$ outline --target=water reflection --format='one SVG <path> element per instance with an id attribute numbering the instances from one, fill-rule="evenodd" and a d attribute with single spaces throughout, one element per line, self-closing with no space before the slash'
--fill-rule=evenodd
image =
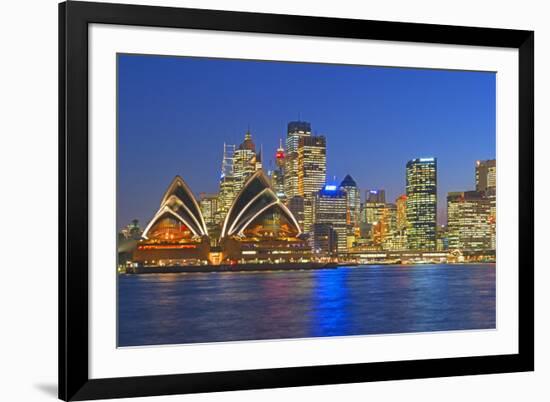
<path id="1" fill-rule="evenodd" d="M 255 273 L 174 274 L 121 276 L 119 282 L 119 327 L 118 340 L 120 346 L 312 337 L 323 336 L 371 334 L 495 328 L 495 264 L 476 265 L 370 266 L 331 270 Z"/>
<path id="2" fill-rule="evenodd" d="M 342 270 L 317 271 L 314 277 L 313 304 L 311 314 L 311 327 L 310 336 L 325 336 L 338 335 L 348 332 L 350 323 L 349 305 L 347 276 L 350 271 L 347 268 Z"/>

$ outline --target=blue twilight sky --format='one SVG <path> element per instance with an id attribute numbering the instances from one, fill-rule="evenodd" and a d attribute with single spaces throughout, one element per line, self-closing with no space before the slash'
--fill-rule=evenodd
<path id="1" fill-rule="evenodd" d="M 405 165 L 408 160 L 418 157 L 438 157 L 438 223 L 445 223 L 446 192 L 475 189 L 475 160 L 496 158 L 495 102 L 496 77 L 494 73 L 276 62 L 137 55 L 118 55 L 118 153 L 117 226 L 122 227 L 136 217 L 143 227 L 156 211 L 165 190 L 174 176 L 180 174 L 195 193 L 217 191 L 224 143 L 239 144 L 249 126 L 257 147 L 263 145 L 265 169 L 271 168 L 280 137 L 285 139 L 287 122 L 300 119 L 311 122 L 313 133 L 325 135 L 327 139 L 327 180 L 339 183 L 347 173 L 355 179 L 364 199 L 364 189 L 385 189 L 388 203 L 405 191 Z"/>

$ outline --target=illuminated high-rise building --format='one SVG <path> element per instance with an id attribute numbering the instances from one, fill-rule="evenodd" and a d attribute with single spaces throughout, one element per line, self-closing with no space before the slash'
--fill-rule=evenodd
<path id="1" fill-rule="evenodd" d="M 235 145 L 225 144 L 224 142 L 224 148 L 222 162 L 222 166 L 220 178 L 220 188 L 218 197 L 216 222 L 221 222 L 224 218 L 232 203 L 237 194 L 237 181 L 234 172 L 234 163 Z"/>
<path id="2" fill-rule="evenodd" d="M 304 198 L 300 196 L 295 196 L 287 200 L 287 205 L 289 209 L 292 213 L 298 222 L 300 228 L 303 232 L 304 218 Z"/>
<path id="3" fill-rule="evenodd" d="M 491 213 L 489 218 L 491 226 L 491 249 L 496 249 L 496 160 L 492 158 L 492 160 L 476 161 L 476 190 L 479 192 L 483 192 L 487 198 L 489 198 L 491 206 Z"/>
<path id="4" fill-rule="evenodd" d="M 407 199 L 406 203 L 407 221 L 407 241 L 410 250 L 436 250 L 437 198 L 437 162 L 436 158 L 418 158 L 408 162 L 406 166 L 406 193 Z"/>
<path id="5" fill-rule="evenodd" d="M 363 240 L 367 239 L 368 236 L 369 226 L 366 221 L 366 217 L 365 208 L 366 203 L 361 203 L 360 208 L 359 234 L 362 239 Z"/>
<path id="6" fill-rule="evenodd" d="M 363 205 L 364 222 L 371 225 L 374 225 L 380 220 L 385 208 L 386 204 L 381 202 L 365 202 Z"/>
<path id="7" fill-rule="evenodd" d="M 395 201 L 396 207 L 396 227 L 398 231 L 405 231 L 407 226 L 406 204 L 407 200 L 407 196 L 403 194 L 398 197 Z"/>
<path id="8" fill-rule="evenodd" d="M 312 236 L 313 252 L 316 257 L 331 257 L 336 255 L 338 250 L 337 247 L 338 246 L 337 239 L 337 234 L 332 225 L 333 224 L 321 223 L 314 223 L 312 226 Z"/>
<path id="9" fill-rule="evenodd" d="M 313 206 L 314 220 L 316 224 L 326 224 L 331 226 L 336 233 L 337 253 L 342 253 L 347 251 L 347 207 L 346 192 L 334 185 L 326 185 L 319 191 L 315 195 Z"/>
<path id="10" fill-rule="evenodd" d="M 200 193 L 199 196 L 200 200 L 199 201 L 200 208 L 205 222 L 207 226 L 216 224 L 220 221 L 217 221 L 218 201 L 218 195 L 216 194 Z"/>
<path id="11" fill-rule="evenodd" d="M 376 245 L 380 245 L 380 238 L 375 234 L 376 225 L 380 222 L 386 206 L 385 199 L 385 190 L 381 189 L 369 189 L 365 191 L 365 201 L 363 204 L 361 214 L 361 236 L 369 242 L 370 244 L 377 243 Z"/>
<path id="12" fill-rule="evenodd" d="M 279 147 L 276 152 L 275 157 L 276 167 L 273 171 L 271 177 L 272 181 L 272 185 L 278 197 L 284 202 L 286 201 L 285 188 L 285 177 L 284 173 L 285 163 L 285 156 L 284 149 L 282 145 L 282 141 L 281 139 Z"/>
<path id="13" fill-rule="evenodd" d="M 210 242 L 211 246 L 216 246 L 219 235 L 221 221 L 222 223 L 223 216 L 220 215 L 218 205 L 218 194 L 199 193 L 199 204 L 208 232 L 210 236 Z"/>
<path id="14" fill-rule="evenodd" d="M 293 121 L 288 123 L 286 143 L 286 152 L 284 160 L 284 180 L 285 192 L 287 199 L 288 199 L 298 195 L 304 196 L 298 190 L 298 150 L 300 138 L 311 136 L 311 127 L 310 123 L 302 121 Z"/>
<path id="15" fill-rule="evenodd" d="M 378 210 L 380 214 L 377 221 L 373 224 L 372 231 L 372 241 L 375 246 L 382 246 L 393 236 L 396 231 L 396 204 L 385 204 L 380 208 Z"/>
<path id="16" fill-rule="evenodd" d="M 384 190 L 366 190 L 367 198 L 365 202 L 362 205 L 360 220 L 360 231 L 361 237 L 371 243 L 373 242 L 374 231 L 375 227 L 381 219 L 386 206 L 385 202 L 378 202 L 386 199 L 377 195 Z M 372 191 L 376 191 L 377 196 L 371 197 L 368 196 Z"/>
<path id="17" fill-rule="evenodd" d="M 234 156 L 234 174 L 236 181 L 236 187 L 237 193 L 242 188 L 247 179 L 255 173 L 255 171 L 261 169 L 261 159 L 260 155 L 256 154 L 256 149 L 249 129 L 245 134 L 245 138 L 244 140 L 235 151 Z"/>
<path id="18" fill-rule="evenodd" d="M 436 231 L 436 251 L 444 251 L 448 250 L 448 244 L 449 246 L 448 237 L 448 233 L 447 226 L 445 225 L 438 225 Z"/>
<path id="19" fill-rule="evenodd" d="M 468 191 L 464 192 L 452 192 L 447 195 L 447 206 L 448 226 L 447 224 L 448 247 L 452 250 L 456 249 L 473 251 L 493 249 L 491 235 L 492 230 L 490 221 L 491 211 L 491 200 L 484 193 L 475 191 Z"/>
<path id="20" fill-rule="evenodd" d="M 352 228 L 359 226 L 360 214 L 360 191 L 356 183 L 352 177 L 348 174 L 341 183 L 340 186 L 346 193 L 347 207 L 347 221 L 348 225 Z"/>
<path id="21" fill-rule="evenodd" d="M 490 211 L 489 221 L 491 229 L 490 239 L 490 248 L 493 250 L 497 249 L 496 248 L 496 235 L 497 237 L 496 228 L 496 195 L 494 196 L 489 197 L 491 206 Z"/>
<path id="22" fill-rule="evenodd" d="M 391 204 L 386 204 L 390 206 L 391 215 L 390 226 L 391 230 L 385 234 L 382 240 L 382 246 L 384 250 L 393 251 L 399 251 L 408 249 L 406 231 L 407 233 L 407 221 L 406 208 L 407 196 L 403 194 L 396 198 L 394 206 Z"/>
<path id="23" fill-rule="evenodd" d="M 370 189 L 365 191 L 365 198 L 366 202 L 377 203 L 384 203 L 386 202 L 385 195 L 385 190 L 381 189 Z"/>
<path id="24" fill-rule="evenodd" d="M 381 246 L 382 250 L 393 251 L 400 251 L 405 250 L 408 248 L 405 228 L 399 229 L 397 224 L 398 220 L 398 205 L 389 203 L 384 206 L 380 221 L 374 226 L 373 233 L 373 244 L 376 246 Z M 402 197 L 398 197 L 399 200 Z"/>
<path id="25" fill-rule="evenodd" d="M 309 232 L 313 221 L 313 200 L 317 192 L 323 188 L 326 180 L 326 140 L 324 136 L 304 136 L 299 139 L 298 152 L 298 195 L 304 196 L 304 231 Z"/>
<path id="26" fill-rule="evenodd" d="M 282 141 L 282 139 L 280 139 L 279 146 L 276 152 L 276 166 L 281 169 L 284 170 L 285 164 L 285 155 L 283 146 Z"/>
<path id="27" fill-rule="evenodd" d="M 496 192 L 496 159 L 488 160 L 476 161 L 476 191 L 485 193 L 489 195 Z"/>

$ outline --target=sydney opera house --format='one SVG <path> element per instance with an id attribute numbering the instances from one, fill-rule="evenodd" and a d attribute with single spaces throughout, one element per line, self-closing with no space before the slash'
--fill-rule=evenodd
<path id="1" fill-rule="evenodd" d="M 146 227 L 133 254 L 133 262 L 145 266 L 227 265 L 249 263 L 289 263 L 308 262 L 311 258 L 311 249 L 302 234 L 299 224 L 291 212 L 277 196 L 264 172 L 260 169 L 250 176 L 235 198 L 224 219 L 220 235 L 215 247 L 211 246 L 211 239 L 197 200 L 190 189 L 181 177 L 176 176 L 168 188 L 161 201 L 159 209 Z"/>
<path id="2" fill-rule="evenodd" d="M 162 199 L 158 210 L 143 232 L 142 239 L 138 243 L 133 256 L 134 262 L 147 265 L 160 265 L 176 263 L 199 263 L 203 261 L 207 261 L 210 248 L 208 233 L 200 208 L 193 194 L 181 177 L 176 176 L 168 188 Z"/>

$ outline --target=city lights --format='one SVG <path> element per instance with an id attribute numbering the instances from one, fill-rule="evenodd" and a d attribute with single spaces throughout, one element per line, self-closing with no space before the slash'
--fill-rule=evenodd
<path id="1" fill-rule="evenodd" d="M 405 193 L 398 196 L 393 203 L 386 201 L 386 190 L 380 188 L 364 190 L 365 200 L 361 202 L 361 191 L 351 175 L 347 174 L 340 184 L 327 183 L 326 136 L 312 135 L 310 122 L 295 121 L 288 124 L 286 141 L 279 140 L 279 147 L 271 154 L 276 167 L 267 173 L 263 169 L 262 152 L 257 152 L 250 130 L 246 131 L 243 142 L 239 145 L 223 144 L 222 166 L 218 193 L 201 193 L 198 201 L 182 178 L 177 175 L 168 188 L 158 210 L 142 232 L 135 222 L 120 233 L 124 242 L 140 240 L 126 264 L 188 263 L 223 265 L 258 263 L 299 264 L 317 261 L 380 261 L 382 254 L 387 261 L 461 260 L 468 258 L 493 258 L 496 241 L 496 160 L 475 161 L 475 191 L 450 192 L 447 197 L 448 223 L 444 225 L 437 224 L 437 157 L 422 157 L 409 160 L 405 167 Z"/>

